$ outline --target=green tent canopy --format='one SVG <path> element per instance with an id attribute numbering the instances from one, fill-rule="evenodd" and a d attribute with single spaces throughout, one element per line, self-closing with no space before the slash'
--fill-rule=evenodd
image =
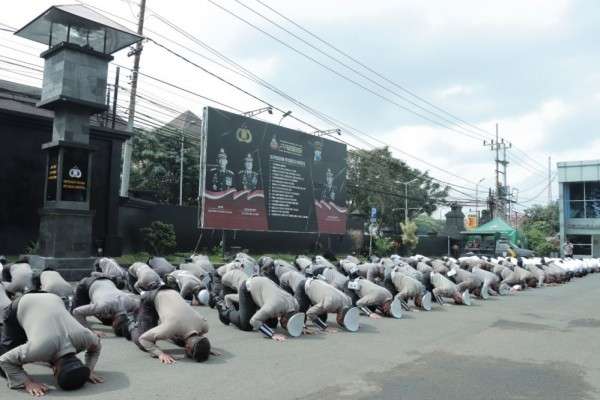
<path id="1" fill-rule="evenodd" d="M 462 234 L 467 235 L 492 235 L 499 234 L 500 237 L 508 239 L 512 243 L 518 245 L 519 233 L 516 229 L 512 227 L 500 217 L 498 217 L 493 219 L 487 223 L 480 226 L 476 228 L 471 230 L 463 231 Z"/>

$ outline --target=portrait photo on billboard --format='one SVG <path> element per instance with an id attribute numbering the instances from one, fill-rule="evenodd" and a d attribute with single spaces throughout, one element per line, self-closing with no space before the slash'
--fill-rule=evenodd
<path id="1" fill-rule="evenodd" d="M 312 175 L 315 197 L 314 201 L 315 207 L 315 211 L 318 227 L 318 231 L 322 233 L 336 233 L 345 232 L 347 217 L 346 198 L 345 194 L 346 176 L 346 147 L 337 142 L 326 140 L 316 140 L 312 142 L 313 152 L 313 158 Z"/>
<path id="2" fill-rule="evenodd" d="M 268 230 L 268 226 L 260 168 L 259 146 L 248 127 L 234 115 L 214 109 L 214 114 L 205 112 L 204 121 L 210 120 L 211 125 L 203 124 L 205 169 L 202 217 L 203 226 L 212 228 L 231 229 Z"/>

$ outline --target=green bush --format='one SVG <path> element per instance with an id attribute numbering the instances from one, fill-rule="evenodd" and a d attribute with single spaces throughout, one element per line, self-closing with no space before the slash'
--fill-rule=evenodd
<path id="1" fill-rule="evenodd" d="M 26 247 L 25 250 L 25 254 L 30 255 L 38 254 L 40 249 L 39 242 L 40 241 L 30 241 Z"/>
<path id="2" fill-rule="evenodd" d="M 402 235 L 402 242 L 406 249 L 410 252 L 417 246 L 419 239 L 417 235 L 417 225 L 414 221 L 410 221 L 407 223 L 401 223 Z"/>
<path id="3" fill-rule="evenodd" d="M 534 221 L 527 224 L 524 230 L 524 235 L 531 250 L 535 251 L 538 256 L 548 256 L 554 252 L 560 251 L 558 245 L 552 242 L 552 227 L 545 221 Z"/>
<path id="4" fill-rule="evenodd" d="M 149 227 L 142 228 L 141 230 L 147 250 L 154 255 L 161 256 L 165 256 L 175 251 L 176 247 L 176 235 L 173 225 L 164 223 L 159 221 L 153 221 Z"/>
<path id="5" fill-rule="evenodd" d="M 377 253 L 382 256 L 388 256 L 394 246 L 394 243 L 390 238 L 386 237 L 380 237 L 374 240 L 376 241 L 374 242 Z"/>

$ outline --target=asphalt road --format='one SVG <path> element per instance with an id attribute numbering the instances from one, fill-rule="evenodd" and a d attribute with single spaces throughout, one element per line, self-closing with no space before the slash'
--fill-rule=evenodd
<path id="1" fill-rule="evenodd" d="M 213 358 L 207 363 L 199 364 L 183 359 L 183 351 L 167 343 L 162 343 L 182 360 L 171 366 L 162 365 L 123 339 L 108 337 L 103 340 L 103 352 L 97 370 L 106 380 L 105 384 L 87 386 L 80 391 L 69 393 L 53 390 L 47 396 L 54 398 L 80 397 L 88 400 L 137 399 L 365 399 L 514 400 L 528 399 L 559 400 L 600 399 L 600 317 L 598 309 L 600 302 L 600 273 L 561 286 L 533 289 L 506 297 L 477 302 L 472 306 L 437 306 L 432 312 L 408 312 L 402 320 L 370 320 L 364 317 L 361 331 L 355 334 L 344 332 L 308 336 L 279 343 L 264 339 L 257 333 L 247 333 L 220 324 L 213 309 L 197 308 L 212 323 L 209 335 L 214 347 L 223 352 L 222 356 Z M 52 385 L 49 369 L 31 365 L 28 369 L 36 379 Z M 26 394 L 8 390 L 4 385 L 0 390 L 0 399 L 28 398 Z"/>

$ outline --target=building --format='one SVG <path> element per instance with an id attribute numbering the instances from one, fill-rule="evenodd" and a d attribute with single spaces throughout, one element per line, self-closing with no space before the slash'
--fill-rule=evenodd
<path id="1" fill-rule="evenodd" d="M 574 255 L 584 257 L 600 257 L 600 159 L 591 161 L 561 162 L 557 163 L 559 188 L 559 209 L 561 252 L 564 252 L 563 245 L 568 239 L 574 246 Z"/>

